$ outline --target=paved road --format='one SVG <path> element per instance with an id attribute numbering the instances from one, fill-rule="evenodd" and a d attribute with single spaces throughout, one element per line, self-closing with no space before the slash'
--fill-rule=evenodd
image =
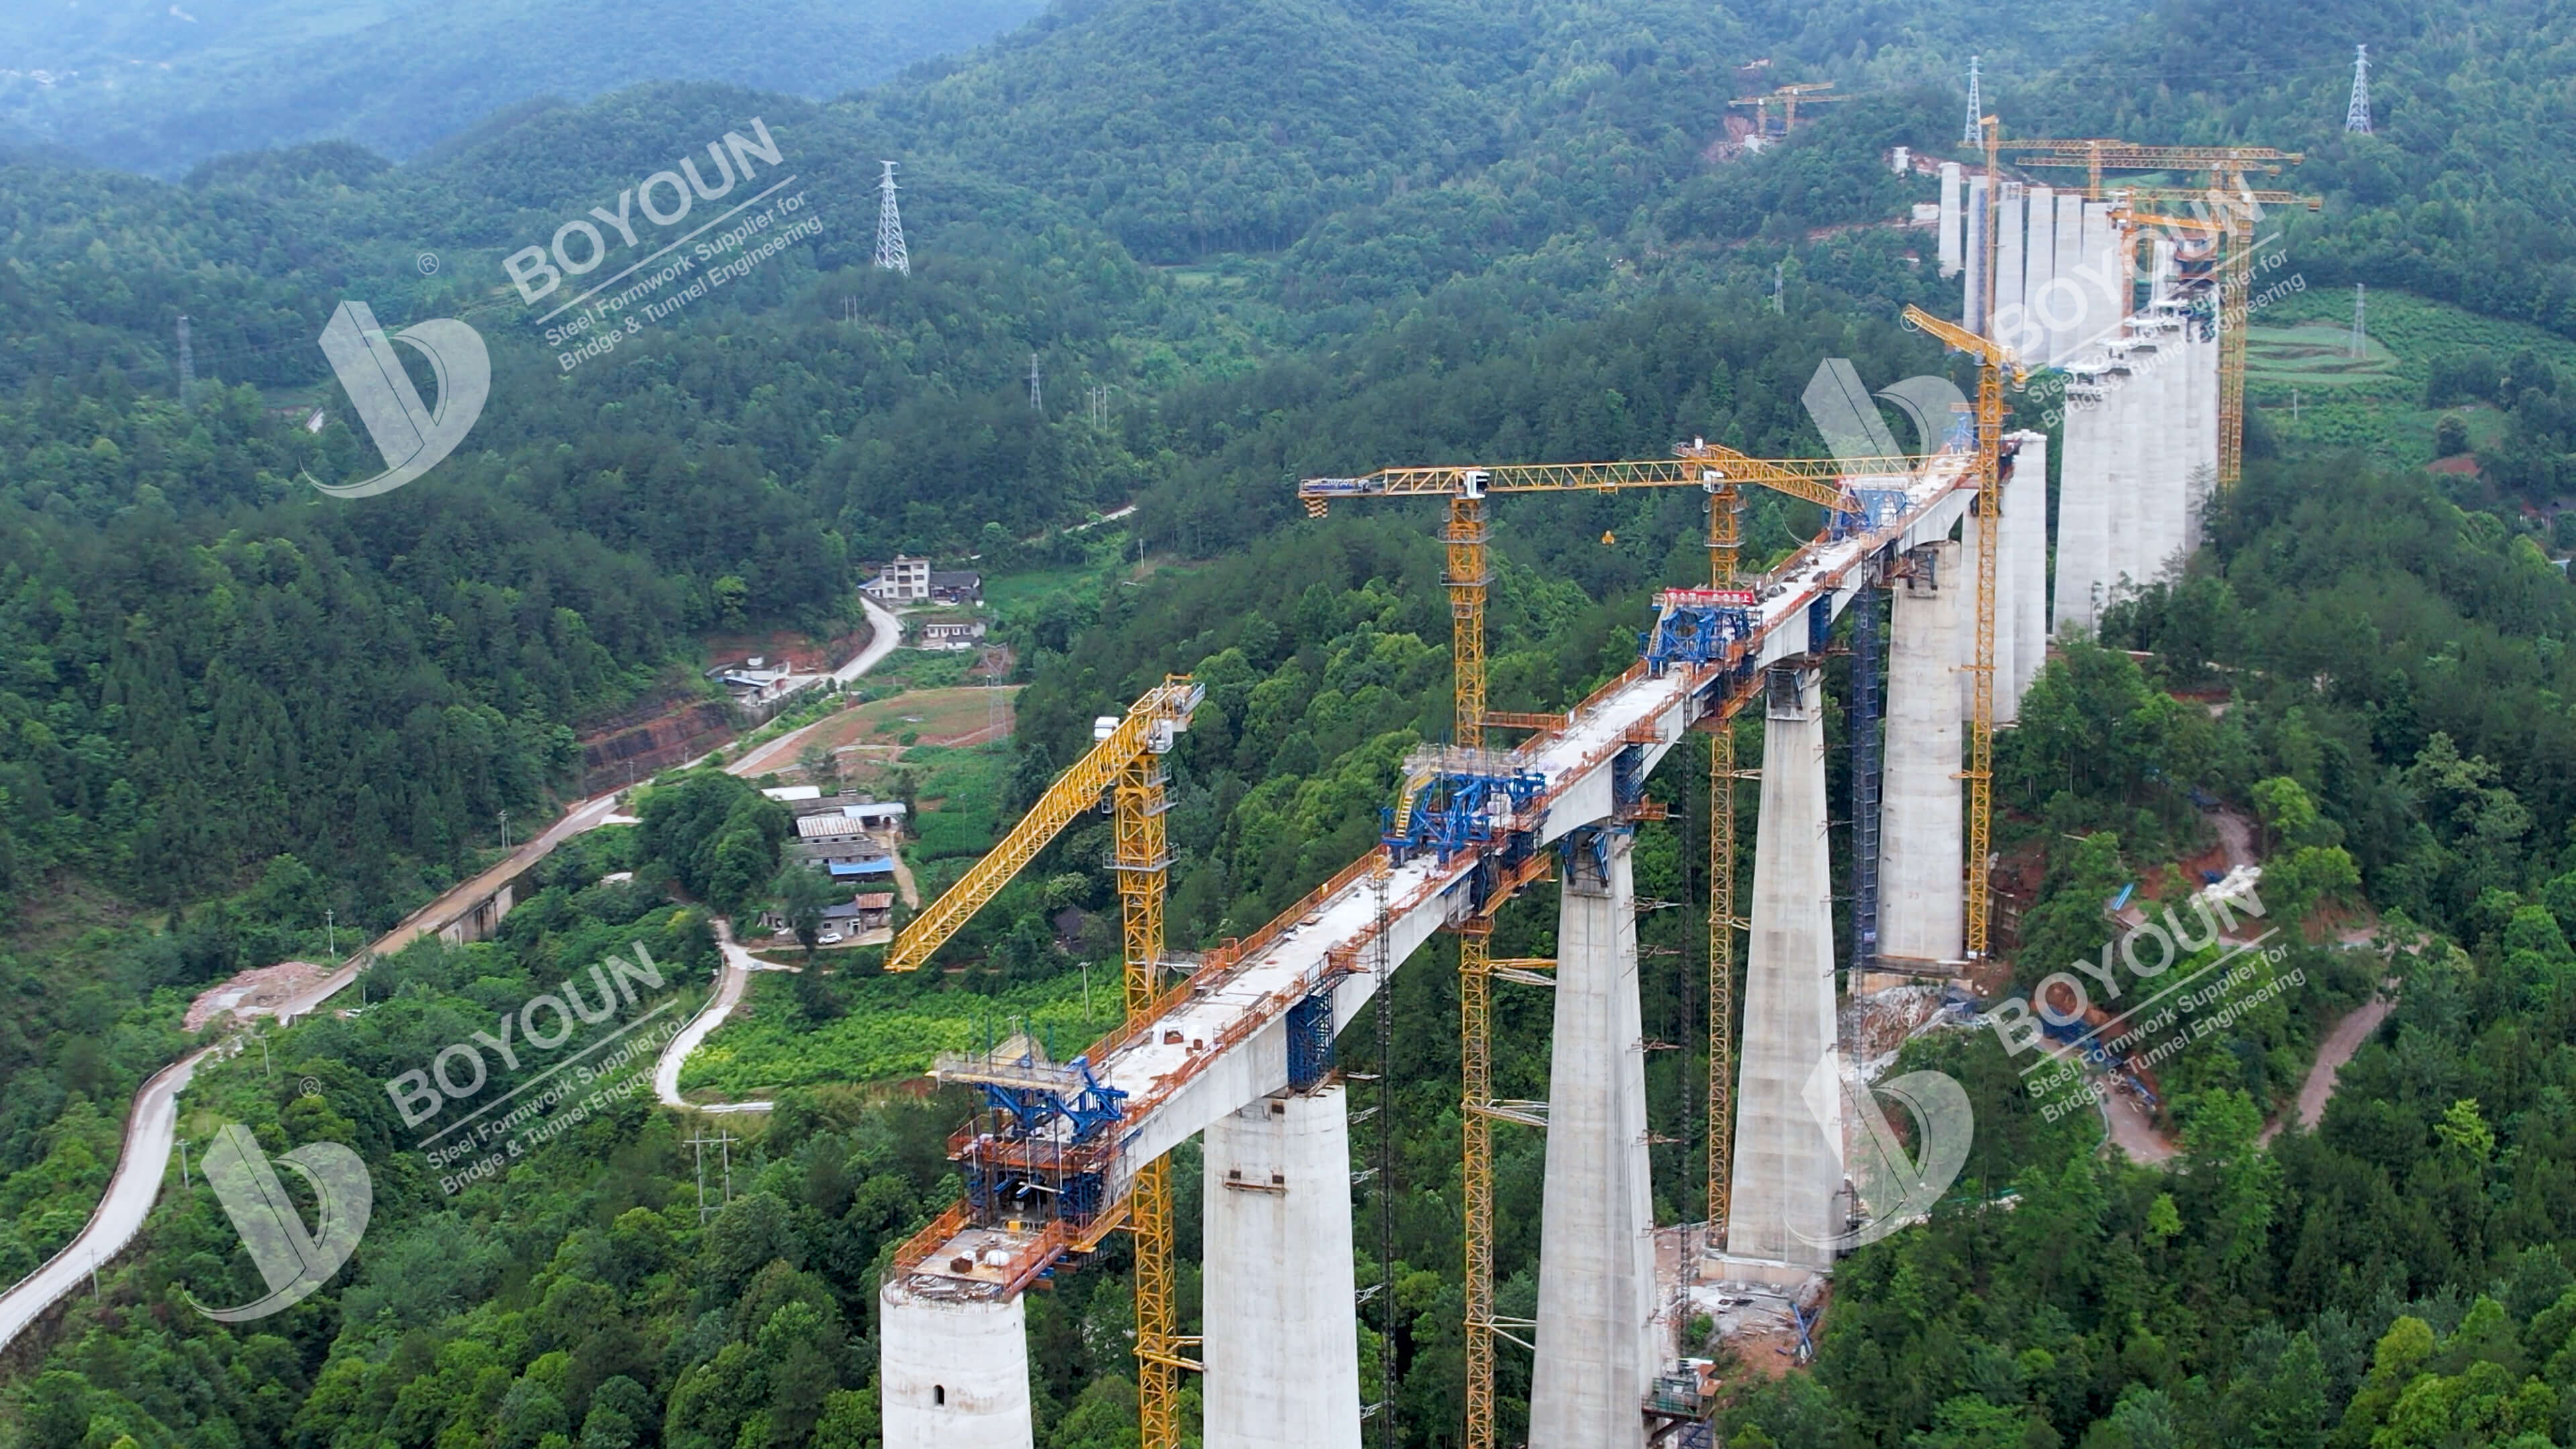
<path id="1" fill-rule="evenodd" d="M 129 1122 L 125 1149 L 101 1203 L 78 1238 L 0 1298 L 0 1345 L 6 1345 L 60 1300 L 84 1285 L 98 1262 L 112 1258 L 137 1233 L 156 1200 L 174 1143 L 177 1093 L 185 1087 L 208 1048 L 195 1052 L 148 1080 L 137 1095 Z"/>
<path id="2" fill-rule="evenodd" d="M 174 1146 L 177 1095 L 191 1082 L 194 1068 L 213 1048 L 204 1047 L 146 1081 L 134 1099 L 118 1164 L 103 1199 L 79 1235 L 33 1274 L 0 1296 L 0 1347 L 6 1344 L 87 1279 L 94 1265 L 112 1261 L 138 1233 L 165 1180 Z M 615 796 L 607 795 L 579 802 L 549 829 L 492 868 L 446 892 L 326 976 L 280 1005 L 276 1014 L 282 1025 L 303 1018 L 353 982 L 374 955 L 395 953 L 423 934 L 432 933 L 572 836 L 595 827 L 613 813 Z"/>
<path id="3" fill-rule="evenodd" d="M 113 1261 L 139 1232 L 165 1181 L 174 1147 L 177 1098 L 210 1048 L 194 1052 L 147 1081 L 134 1098 L 118 1163 L 105 1196 L 79 1235 L 35 1272 L 0 1296 L 0 1349 L 89 1277 L 94 1265 Z M 395 952 L 439 928 L 568 839 L 604 824 L 615 814 L 616 794 L 612 793 L 578 802 L 539 836 L 514 850 L 504 861 L 443 894 L 277 1010 L 282 1025 L 304 1017 L 356 980 L 370 958 Z M 864 596 L 861 602 L 875 629 L 869 645 L 833 676 L 845 684 L 870 670 L 891 652 L 899 639 L 899 620 Z M 800 730 L 728 768 L 731 774 L 750 774 L 768 748 L 793 747 Z M 738 968 L 722 973 L 736 1000 L 746 975 Z M 771 1104 L 758 1102 L 708 1110 L 766 1110 Z M 727 939 L 727 961 L 751 960 Z M 677 1057 L 665 1055 L 672 1083 L 676 1096 Z M 710 1031 L 722 1013 L 701 1016 Z"/>
<path id="4" fill-rule="evenodd" d="M 872 638 L 861 652 L 831 676 L 836 683 L 848 684 L 872 669 L 893 651 L 900 639 L 900 622 L 896 615 L 862 596 L 862 604 L 872 625 Z M 754 748 L 727 767 L 729 773 L 746 777 L 766 773 L 793 761 L 808 736 L 830 722 L 828 718 L 799 728 Z"/>
<path id="5" fill-rule="evenodd" d="M 666 1047 L 656 1063 L 654 1082 L 657 1097 L 665 1106 L 711 1112 L 768 1111 L 775 1105 L 767 1101 L 702 1105 L 688 1103 L 679 1095 L 678 1080 L 683 1062 L 733 1010 L 744 995 L 751 972 L 760 968 L 760 963 L 732 939 L 729 923 L 718 923 L 719 944 L 723 959 L 715 993 L 701 1010 Z"/>

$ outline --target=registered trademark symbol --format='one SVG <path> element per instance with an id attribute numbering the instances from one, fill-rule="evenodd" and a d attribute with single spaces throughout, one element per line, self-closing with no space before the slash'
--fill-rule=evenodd
<path id="1" fill-rule="evenodd" d="M 309 1098 L 322 1096 L 322 1087 L 316 1078 L 308 1076 L 301 1079 L 299 1085 L 300 1095 Z"/>
<path id="2" fill-rule="evenodd" d="M 415 264 L 420 273 L 425 276 L 435 275 L 440 269 L 440 260 L 434 252 L 423 251 L 415 258 Z"/>

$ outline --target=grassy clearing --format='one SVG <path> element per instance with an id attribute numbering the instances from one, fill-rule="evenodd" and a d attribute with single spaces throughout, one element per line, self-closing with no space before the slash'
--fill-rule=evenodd
<path id="1" fill-rule="evenodd" d="M 867 978 L 844 983 L 847 1012 L 834 1020 L 812 1023 L 796 1006 L 793 978 L 778 973 L 756 976 L 743 1014 L 713 1034 L 682 1069 L 682 1091 L 711 1090 L 724 1097 L 745 1097 L 784 1088 L 882 1082 L 926 1073 L 939 1051 L 976 1049 L 1026 1024 L 1061 1059 L 1072 1057 L 1116 1024 L 1120 1008 L 1116 982 L 1096 972 L 1086 1021 L 1082 975 L 1078 972 L 988 995 L 962 989 L 934 974 Z"/>
<path id="2" fill-rule="evenodd" d="M 917 773 L 916 799 L 922 804 L 916 824 L 917 838 L 907 849 L 916 867 L 944 860 L 978 858 L 993 847 L 999 826 L 998 800 L 1006 757 L 995 751 L 916 746 L 905 754 L 905 764 Z"/>
<path id="3" fill-rule="evenodd" d="M 2404 292 L 2374 290 L 2367 297 L 2368 359 L 2346 357 L 2352 301 L 2350 292 L 2311 289 L 2268 305 L 2248 332 L 2247 400 L 2285 445 L 2348 447 L 2394 462 L 2419 465 L 2434 460 L 2436 423 L 2446 414 L 2459 414 L 2469 423 L 2472 446 L 2492 445 L 2501 435 L 2502 417 L 2491 408 L 2459 406 L 2430 410 L 2422 402 L 2434 360 L 2456 352 L 2487 352 L 2502 358 L 2528 348 L 2562 369 L 2576 369 L 2576 343 L 2529 325 L 2486 317 Z"/>
<path id="4" fill-rule="evenodd" d="M 1094 587 L 1104 570 L 1096 560 L 1082 563 L 995 576 L 985 582 L 985 599 L 987 606 L 997 613 L 1039 601 L 1051 595 L 1090 585 Z M 1124 542 L 1124 533 L 1103 534 L 1104 539 Z"/>

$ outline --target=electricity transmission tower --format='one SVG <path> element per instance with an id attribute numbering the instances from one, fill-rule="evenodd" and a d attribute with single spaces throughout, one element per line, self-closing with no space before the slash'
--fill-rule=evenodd
<path id="1" fill-rule="evenodd" d="M 1043 404 L 1041 384 L 1039 355 L 1033 352 L 1030 357 L 1029 382 L 1029 392 L 1030 406 L 1034 412 L 1043 413 Z"/>
<path id="2" fill-rule="evenodd" d="M 2345 123 L 2346 132 L 2371 134 L 2373 130 L 2367 81 L 2368 71 L 2367 45 L 2356 45 L 2353 82 Z"/>
<path id="3" fill-rule="evenodd" d="M 897 185 L 894 175 L 897 163 L 889 160 L 880 162 L 884 169 L 879 186 L 881 202 L 874 263 L 877 268 L 909 274 L 908 255 L 897 202 Z"/>
<path id="4" fill-rule="evenodd" d="M 2357 283 L 2355 289 L 2355 307 L 2349 344 L 2349 355 L 2355 359 L 2367 358 L 2367 343 L 2365 327 L 2365 285 Z"/>
<path id="5" fill-rule="evenodd" d="M 1982 102 L 1979 69 L 1980 57 L 1972 55 L 1968 81 L 1967 108 L 1962 144 L 1979 144 L 1982 140 L 1981 123 Z"/>

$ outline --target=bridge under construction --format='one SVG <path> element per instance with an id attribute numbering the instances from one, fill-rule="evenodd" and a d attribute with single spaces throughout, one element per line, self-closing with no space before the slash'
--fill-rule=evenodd
<path id="1" fill-rule="evenodd" d="M 1360 1380 L 1348 1100 L 1334 1047 L 1437 933 L 1456 935 L 1461 1009 L 1468 1448 L 1492 1449 L 1496 1340 L 1528 1337 L 1532 1449 L 1709 1444 L 1710 1396 L 1680 1338 L 1704 1291 L 1798 1296 L 1889 1203 L 1856 1186 L 1843 1102 L 1857 1084 L 1837 1028 L 1845 988 L 1955 976 L 1990 951 L 1991 742 L 2041 668 L 2047 636 L 2089 633 L 2104 602 L 2175 567 L 2191 545 L 2198 500 L 2233 474 L 2241 406 L 2241 291 L 2247 174 L 2299 159 L 2256 149 L 2169 151 L 2100 141 L 2017 143 L 2028 164 L 2089 166 L 2072 206 L 2006 178 L 1990 122 L 1983 174 L 1943 176 L 1943 269 L 1964 276 L 1963 326 L 1910 310 L 1908 320 L 1976 361 L 1977 395 L 1935 415 L 1908 393 L 1925 449 L 1825 460 L 1756 459 L 1699 441 L 1638 462 L 1402 468 L 1301 484 L 1307 507 L 1416 495 L 1443 499 L 1458 702 L 1453 742 L 1415 753 L 1379 845 L 1250 937 L 1177 962 L 1164 942 L 1164 758 L 1201 695 L 1177 677 L 1095 726 L 1095 743 L 987 858 L 910 925 L 889 950 L 888 969 L 915 969 L 1077 816 L 1108 802 L 1125 932 L 1126 1025 L 1078 1057 L 1058 1062 L 1027 1038 L 939 1061 L 937 1076 L 975 1089 L 982 1106 L 950 1142 L 966 1197 L 902 1247 L 880 1293 L 884 1436 L 888 1449 L 1027 1449 L 1034 1428 L 1022 1294 L 1124 1229 L 1134 1234 L 1140 1403 L 1146 1449 L 1180 1442 L 1180 1375 L 1204 1374 L 1202 1441 L 1214 1449 L 1356 1449 L 1386 1392 Z M 1661 592 L 1636 664 L 1563 715 L 1488 710 L 1483 670 L 1489 503 L 1512 492 L 1697 487 L 1706 497 L 1709 583 Z M 1696 730 L 1710 735 L 1708 1211 L 1679 1279 L 1657 1270 L 1631 849 L 1637 826 L 1663 817 L 1646 780 Z M 1536 1318 L 1524 1325 L 1495 1315 L 1490 1130 L 1500 1120 L 1547 1132 Z M 1842 619 L 1852 659 L 1853 946 L 1838 957 L 1833 922 L 1822 660 Z M 1545 1103 L 1496 1101 L 1486 1043 L 1495 980 L 1552 988 L 1555 1029 Z M 1203 1334 L 1178 1334 L 1168 1152 L 1195 1136 L 1203 1142 Z M 2005 429 L 2004 390 L 2039 366 L 2064 377 L 2070 395 L 2052 593 L 2046 435 Z M 1767 572 L 1738 570 L 1738 516 L 1756 487 L 1817 503 L 1827 527 Z M 1486 947 L 1493 920 L 1519 890 L 1552 873 L 1558 889 L 1555 959 L 1497 962 Z M 1750 902 L 1737 908 L 1733 729 L 1746 709 L 1765 721 Z M 2122 168 L 2203 177 L 2198 215 L 2140 211 L 2181 192 L 2104 186 Z"/>

